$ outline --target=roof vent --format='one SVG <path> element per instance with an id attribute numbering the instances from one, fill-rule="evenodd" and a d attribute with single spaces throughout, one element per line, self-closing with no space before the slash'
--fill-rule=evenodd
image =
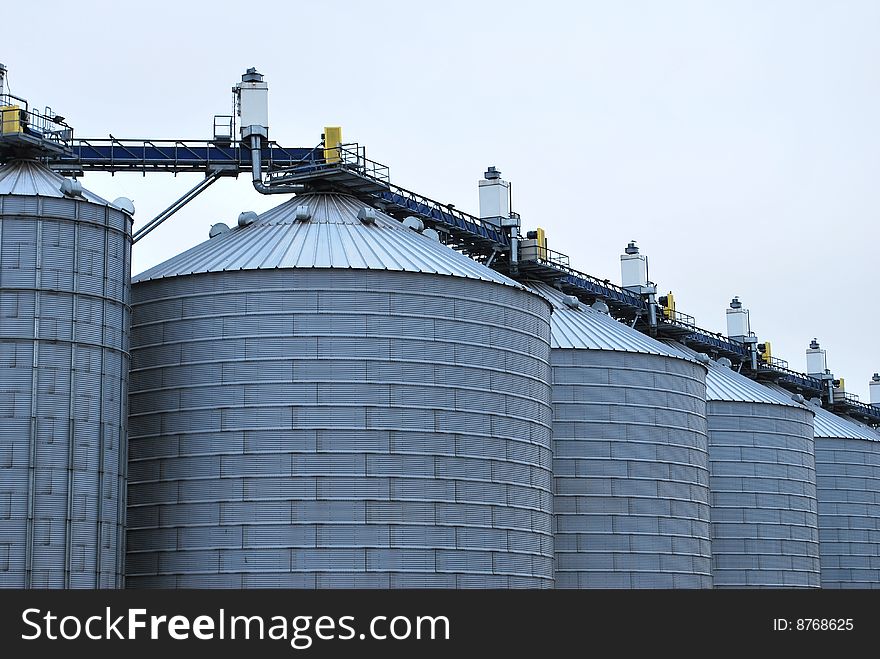
<path id="1" fill-rule="evenodd" d="M 604 314 L 609 314 L 610 312 L 609 307 L 605 301 L 597 298 L 591 306 L 591 309 Z"/>
<path id="2" fill-rule="evenodd" d="M 420 232 L 424 229 L 424 223 L 418 218 L 411 216 L 405 218 L 403 222 L 404 226 L 415 231 Z"/>
<path id="3" fill-rule="evenodd" d="M 501 171 L 494 166 L 489 166 L 487 170 L 484 174 L 484 178 L 487 180 L 493 180 L 501 178 Z"/>
<path id="4" fill-rule="evenodd" d="M 238 219 L 238 226 L 243 228 L 255 222 L 258 218 L 256 213 L 252 211 L 246 211 L 239 214 Z"/>
<path id="5" fill-rule="evenodd" d="M 730 304 L 730 308 L 735 309 L 737 309 L 742 308 L 742 304 L 739 300 L 738 296 L 736 296 L 731 300 Z"/>
<path id="6" fill-rule="evenodd" d="M 255 67 L 251 67 L 246 70 L 246 73 L 242 75 L 242 82 L 259 82 L 263 80 L 263 75 L 258 72 Z"/>
<path id="7" fill-rule="evenodd" d="M 700 352 L 695 354 L 694 357 L 697 361 L 703 364 L 710 364 L 712 361 L 708 354 Z"/>
<path id="8" fill-rule="evenodd" d="M 801 404 L 805 404 L 807 402 L 806 401 L 805 397 L 801 394 L 797 393 L 792 395 L 791 398 L 794 401 Z"/>
<path id="9" fill-rule="evenodd" d="M 60 190 L 64 196 L 71 197 L 83 197 L 83 189 L 81 184 L 76 179 L 64 179 L 61 184 Z"/>
<path id="10" fill-rule="evenodd" d="M 124 197 L 120 197 L 115 199 L 111 204 L 131 216 L 135 215 L 135 207 L 131 199 Z"/>
<path id="11" fill-rule="evenodd" d="M 874 373 L 872 379 L 873 382 L 880 382 L 880 374 L 876 373 Z"/>
<path id="12" fill-rule="evenodd" d="M 311 210 L 307 204 L 303 204 L 296 207 L 295 212 L 295 219 L 300 222 L 306 222 L 310 220 L 312 216 Z"/>
<path id="13" fill-rule="evenodd" d="M 639 249 L 636 244 L 636 240 L 631 240 L 625 249 L 625 254 L 639 254 Z"/>
<path id="14" fill-rule="evenodd" d="M 226 224 L 222 222 L 213 224 L 210 228 L 209 233 L 209 238 L 213 238 L 226 232 L 230 230 L 230 227 Z"/>
<path id="15" fill-rule="evenodd" d="M 425 236 L 435 241 L 440 242 L 440 236 L 439 232 L 435 230 L 430 228 L 425 228 L 421 233 Z"/>
<path id="16" fill-rule="evenodd" d="M 814 397 L 809 400 L 809 404 L 816 406 L 821 407 L 822 403 L 822 402 L 821 398 L 815 397 Z"/>
<path id="17" fill-rule="evenodd" d="M 367 224 L 375 224 L 377 215 L 377 213 L 375 209 L 368 207 L 363 207 L 358 213 L 357 217 L 362 223 Z"/>
<path id="18" fill-rule="evenodd" d="M 573 309 L 580 309 L 580 300 L 576 296 L 568 295 L 563 298 L 564 304 L 569 307 Z"/>
<path id="19" fill-rule="evenodd" d="M 816 338 L 813 338 L 809 346 L 810 348 L 815 350 L 820 348 L 820 344 L 818 342 Z"/>

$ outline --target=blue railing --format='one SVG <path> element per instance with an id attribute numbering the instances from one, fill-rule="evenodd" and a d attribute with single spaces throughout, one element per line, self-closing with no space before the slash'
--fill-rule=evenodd
<path id="1" fill-rule="evenodd" d="M 72 157 L 53 158 L 50 164 L 53 169 L 63 172 L 102 171 L 109 172 L 132 171 L 165 171 L 175 173 L 207 171 L 229 166 L 237 171 L 249 171 L 251 167 L 251 152 L 237 143 L 223 144 L 202 140 L 155 140 L 117 139 L 112 137 L 105 139 L 74 140 L 71 145 Z M 288 148 L 271 141 L 262 151 L 263 163 L 266 168 L 290 167 L 308 157 L 317 155 L 315 148 Z"/>

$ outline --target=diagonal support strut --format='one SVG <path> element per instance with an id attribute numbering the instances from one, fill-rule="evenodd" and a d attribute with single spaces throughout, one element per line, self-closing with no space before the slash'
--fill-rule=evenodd
<path id="1" fill-rule="evenodd" d="M 205 178 L 180 198 L 133 234 L 132 239 L 133 244 L 143 238 L 182 208 L 189 202 L 209 187 L 222 176 L 229 173 L 223 170 L 217 169 L 211 171 Z"/>

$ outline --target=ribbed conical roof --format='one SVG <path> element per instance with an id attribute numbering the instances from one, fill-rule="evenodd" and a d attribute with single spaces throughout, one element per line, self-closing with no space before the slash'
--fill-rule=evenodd
<path id="1" fill-rule="evenodd" d="M 379 270 L 427 273 L 488 281 L 523 289 L 520 284 L 440 243 L 405 226 L 400 222 L 374 209 L 375 222 L 364 223 L 357 216 L 366 206 L 352 196 L 334 193 L 308 193 L 296 196 L 259 216 L 253 223 L 224 232 L 134 277 L 133 282 L 183 275 L 234 270 L 326 268 Z M 309 219 L 301 221 L 296 217 L 299 207 L 307 207 Z"/>
<path id="2" fill-rule="evenodd" d="M 60 198 L 66 197 L 61 190 L 61 185 L 66 179 L 34 160 L 13 160 L 0 168 L 0 195 L 36 196 Z M 83 189 L 82 198 L 92 203 L 103 205 L 112 206 L 111 203 L 97 195 Z"/>
<path id="3" fill-rule="evenodd" d="M 710 361 L 707 379 L 707 401 L 749 402 L 781 405 L 808 409 L 806 405 L 794 401 L 789 393 L 781 394 L 733 370 L 729 367 Z M 669 348 L 685 355 L 694 357 L 699 353 L 687 347 L 672 341 L 665 341 Z"/>
<path id="4" fill-rule="evenodd" d="M 695 361 L 692 357 L 683 355 L 670 349 L 658 341 L 584 304 L 579 304 L 577 308 L 573 308 L 566 303 L 569 297 L 560 291 L 547 284 L 539 282 L 529 282 L 528 287 L 547 299 L 553 307 L 551 318 L 551 348 L 570 349 L 590 349 L 659 355 Z"/>
<path id="5" fill-rule="evenodd" d="M 818 438 L 861 439 L 872 441 L 880 441 L 880 434 L 869 427 L 851 419 L 839 416 L 812 402 L 806 403 L 815 414 L 814 425 L 814 436 Z M 771 383 L 768 387 L 784 395 L 789 393 L 785 389 Z"/>

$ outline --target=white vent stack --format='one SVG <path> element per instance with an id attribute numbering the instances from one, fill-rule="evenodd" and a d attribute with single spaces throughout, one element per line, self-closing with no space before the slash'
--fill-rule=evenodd
<path id="1" fill-rule="evenodd" d="M 648 285 L 648 265 L 647 256 L 640 253 L 635 241 L 631 241 L 625 249 L 625 253 L 621 255 L 621 280 L 623 288 L 639 294 L 646 294 L 650 292 Z"/>
<path id="2" fill-rule="evenodd" d="M 489 221 L 496 220 L 496 224 L 500 224 L 500 220 L 510 218 L 510 183 L 501 179 L 501 172 L 491 165 L 484 174 L 484 178 L 478 182 L 479 190 L 480 218 Z"/>
<path id="3" fill-rule="evenodd" d="M 734 297 L 731 302 L 729 307 L 726 311 L 727 329 L 728 337 L 745 343 L 750 334 L 750 330 L 749 313 L 748 309 L 744 308 L 738 297 Z"/>
<path id="4" fill-rule="evenodd" d="M 255 135 L 268 138 L 268 85 L 264 80 L 263 75 L 259 73 L 252 66 L 242 75 L 242 79 L 233 89 L 233 93 L 238 97 L 238 114 L 240 119 L 241 137 L 245 138 Z"/>
<path id="5" fill-rule="evenodd" d="M 869 394 L 871 405 L 880 407 L 880 373 L 875 373 L 872 378 L 871 382 L 869 384 Z"/>
<path id="6" fill-rule="evenodd" d="M 811 342 L 806 352 L 807 373 L 812 376 L 821 378 L 825 374 L 827 369 L 826 354 L 825 350 L 821 349 L 816 337 Z"/>

